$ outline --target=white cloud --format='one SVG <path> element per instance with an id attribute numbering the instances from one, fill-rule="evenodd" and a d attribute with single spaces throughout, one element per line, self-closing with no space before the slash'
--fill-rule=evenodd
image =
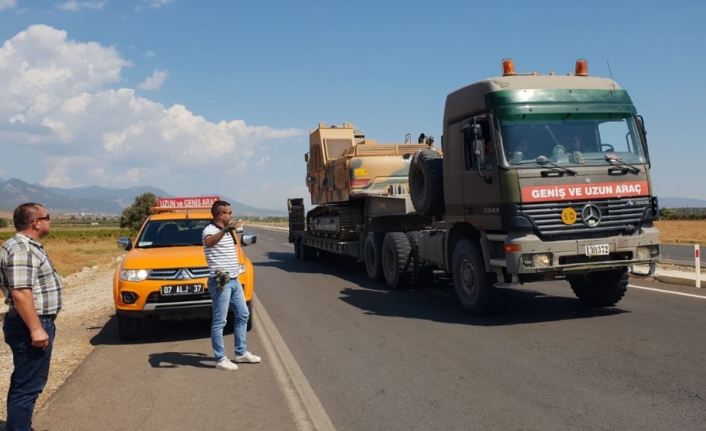
<path id="1" fill-rule="evenodd" d="M 145 3 L 147 8 L 148 7 L 153 9 L 157 9 L 167 5 L 174 2 L 174 0 L 143 0 L 143 3 Z M 136 12 L 141 12 L 144 8 L 141 6 L 137 6 L 135 9 Z"/>
<path id="2" fill-rule="evenodd" d="M 149 51 L 144 52 L 143 57 L 148 58 L 156 56 L 154 55 L 156 54 L 152 51 L 148 50 Z"/>
<path id="3" fill-rule="evenodd" d="M 10 9 L 15 7 L 16 5 L 16 1 L 14 0 L 0 0 L 0 11 L 2 11 L 6 9 Z"/>
<path id="4" fill-rule="evenodd" d="M 156 71 L 142 83 L 138 85 L 138 88 L 146 90 L 150 90 L 159 89 L 163 84 L 166 79 L 167 75 L 167 70 L 161 71 Z"/>
<path id="5" fill-rule="evenodd" d="M 78 11 L 82 9 L 102 10 L 107 1 L 85 1 L 81 2 L 73 0 L 62 3 L 56 5 L 59 9 L 73 11 Z"/>
<path id="6" fill-rule="evenodd" d="M 266 157 L 262 157 L 256 164 L 256 169 L 258 170 L 262 170 L 267 162 L 271 159 L 270 158 L 269 156 L 264 156 Z"/>
<path id="7" fill-rule="evenodd" d="M 237 119 L 226 121 L 212 122 L 178 104 L 169 107 L 157 102 L 137 95 L 133 88 L 114 88 L 117 83 L 123 82 L 122 69 L 133 66 L 116 49 L 93 42 L 79 42 L 68 39 L 66 32 L 44 25 L 33 25 L 0 45 L 0 125 L 0 152 L 14 164 L 2 167 L 12 175 L 36 182 L 27 175 L 42 175 L 43 184 L 64 187 L 98 184 L 108 186 L 147 184 L 165 187 L 177 181 L 185 187 L 193 187 L 197 183 L 222 183 L 229 174 L 231 179 L 245 171 L 246 162 L 262 147 L 263 143 L 302 135 L 303 131 L 296 129 L 277 129 L 266 125 L 254 126 Z M 166 71 L 157 71 L 141 85 L 157 89 L 164 81 Z M 37 173 L 36 161 L 42 161 L 44 168 L 43 173 Z M 262 166 L 268 162 L 270 156 L 264 156 L 255 166 Z"/>

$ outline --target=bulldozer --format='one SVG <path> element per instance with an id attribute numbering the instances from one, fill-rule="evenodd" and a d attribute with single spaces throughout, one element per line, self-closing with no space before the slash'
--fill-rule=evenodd
<path id="1" fill-rule="evenodd" d="M 307 164 L 306 184 L 311 195 L 311 204 L 317 206 L 306 214 L 306 224 L 309 232 L 316 236 L 341 240 L 357 240 L 364 215 L 371 213 L 365 209 L 371 205 L 371 198 L 400 196 L 401 200 L 387 202 L 400 202 L 403 207 L 396 211 L 402 215 L 414 212 L 409 200 L 408 174 L 412 155 L 421 150 L 435 149 L 433 137 L 421 134 L 416 143 L 412 143 L 411 134 L 407 134 L 404 143 L 384 144 L 366 138 L 364 134 L 349 122 L 338 126 L 322 122 L 310 134 L 310 151 L 304 156 Z M 299 209 L 290 210 L 294 222 L 302 223 L 304 209 L 302 204 Z M 387 205 L 384 201 L 376 205 Z"/>

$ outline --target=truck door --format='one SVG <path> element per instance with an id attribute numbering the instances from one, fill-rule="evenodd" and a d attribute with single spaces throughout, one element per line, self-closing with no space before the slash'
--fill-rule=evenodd
<path id="1" fill-rule="evenodd" d="M 483 113 L 461 122 L 461 135 L 464 163 L 464 171 L 462 177 L 465 218 L 478 229 L 501 229 L 500 211 L 501 195 L 499 180 L 498 153 L 496 144 L 497 136 L 490 113 Z"/>

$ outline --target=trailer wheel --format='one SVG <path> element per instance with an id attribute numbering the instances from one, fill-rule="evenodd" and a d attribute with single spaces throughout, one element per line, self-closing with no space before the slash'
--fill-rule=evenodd
<path id="1" fill-rule="evenodd" d="M 300 247 L 301 259 L 306 261 L 313 260 L 315 259 L 316 255 L 316 249 L 310 246 L 300 243 Z"/>
<path id="2" fill-rule="evenodd" d="M 584 276 L 572 277 L 567 278 L 575 294 L 584 305 L 595 307 L 606 307 L 616 305 L 623 297 L 627 291 L 628 279 L 629 275 L 626 267 L 615 270 L 595 272 Z"/>
<path id="3" fill-rule="evenodd" d="M 295 258 L 298 259 L 302 259 L 301 246 L 301 240 L 300 238 L 296 238 L 294 241 L 294 250 Z"/>
<path id="4" fill-rule="evenodd" d="M 419 232 L 414 231 L 406 233 L 412 246 L 411 252 L 413 265 L 414 264 L 411 284 L 413 288 L 418 288 L 433 282 L 433 271 L 434 267 L 428 264 L 421 259 L 419 255 L 418 245 L 419 237 Z"/>
<path id="5" fill-rule="evenodd" d="M 469 239 L 462 239 L 455 247 L 452 260 L 452 272 L 455 290 L 463 308 L 475 315 L 487 315 L 499 312 L 502 304 L 502 300 L 499 290 L 494 285 L 497 275 L 485 272 L 485 265 L 477 247 Z"/>
<path id="6" fill-rule="evenodd" d="M 423 150 L 416 152 L 410 164 L 409 173 L 410 196 L 414 207 L 418 214 L 425 216 L 436 216 L 444 213 L 443 168 L 443 160 L 440 154 L 433 150 Z"/>
<path id="7" fill-rule="evenodd" d="M 365 242 L 365 263 L 367 272 L 370 279 L 376 282 L 381 282 L 384 278 L 382 267 L 382 246 L 385 236 L 385 232 L 370 232 L 367 236 Z"/>
<path id="8" fill-rule="evenodd" d="M 382 265 L 384 277 L 389 288 L 394 289 L 402 289 L 410 286 L 414 268 L 411 254 L 412 246 L 410 240 L 406 234 L 401 232 L 390 232 L 385 236 L 382 247 Z"/>

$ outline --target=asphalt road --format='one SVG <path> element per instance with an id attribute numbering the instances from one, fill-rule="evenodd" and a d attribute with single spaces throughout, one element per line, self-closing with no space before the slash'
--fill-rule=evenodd
<path id="1" fill-rule="evenodd" d="M 236 372 L 215 371 L 206 321 L 155 325 L 140 344 L 119 344 L 112 319 L 93 341 L 97 347 L 37 416 L 35 427 L 56 430 L 202 430 L 279 430 L 314 429 L 292 398 L 319 413 L 320 429 L 353 430 L 703 430 L 706 422 L 706 344 L 702 332 L 706 324 L 706 299 L 632 287 L 618 307 L 596 310 L 581 307 L 566 282 L 537 283 L 506 291 L 508 309 L 502 317 L 472 318 L 461 310 L 447 281 L 441 280 L 424 290 L 396 292 L 367 280 L 363 266 L 344 259 L 304 262 L 295 260 L 285 232 L 248 228 L 258 234 L 258 243 L 245 249 L 255 264 L 259 319 L 249 337 L 249 349 L 263 356 L 263 364 L 243 366 Z M 701 295 L 694 289 L 644 282 L 634 282 L 651 288 Z M 281 337 L 277 355 L 263 355 Z M 294 385 L 282 386 L 287 373 Z M 225 341 L 232 347 L 232 334 Z"/>
<path id="2" fill-rule="evenodd" d="M 662 254 L 662 258 L 677 261 L 684 262 L 693 265 L 695 261 L 694 245 L 672 245 L 662 244 L 661 248 Z M 700 252 L 700 260 L 702 267 L 706 262 L 701 249 Z M 706 248 L 705 244 L 703 248 Z"/>

